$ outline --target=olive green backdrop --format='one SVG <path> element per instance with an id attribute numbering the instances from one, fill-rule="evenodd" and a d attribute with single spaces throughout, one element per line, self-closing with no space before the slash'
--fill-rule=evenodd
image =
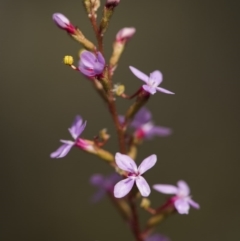
<path id="1" fill-rule="evenodd" d="M 108 112 L 88 81 L 79 74 L 62 64 L 62 57 L 67 54 L 75 56 L 81 47 L 53 24 L 51 17 L 52 13 L 61 12 L 70 18 L 90 39 L 94 39 L 91 27 L 82 6 L 81 0 L 53 0 L 49 1 L 11 0 L 3 0 L 0 4 L 0 24 L 1 34 L 0 57 L 1 155 L 0 169 L 1 211 L 0 240 L 5 241 L 102 241 L 133 240 L 130 231 L 106 198 L 94 206 L 88 201 L 95 190 L 89 183 L 89 177 L 96 172 L 107 174 L 111 172 L 110 168 L 95 157 L 73 149 L 66 158 L 55 160 L 49 158 L 49 154 L 59 146 L 59 139 L 69 139 L 68 129 L 76 114 L 81 114 L 88 122 L 83 137 L 91 139 L 101 128 L 108 127 L 114 141 L 106 146 L 113 152 L 117 151 L 116 136 Z M 239 150 L 239 86 L 239 2 L 222 0 L 185 0 L 181 1 L 163 0 L 121 0 L 121 4 L 116 10 L 106 36 L 105 45 L 107 56 L 111 54 L 111 45 L 117 31 L 124 27 L 136 27 L 137 31 L 124 53 L 114 78 L 115 83 L 119 82 L 126 85 L 127 93 L 131 93 L 139 87 L 141 83 L 129 70 L 127 66 L 132 65 L 147 73 L 159 68 L 164 74 L 163 87 L 177 93 L 173 96 L 158 93 L 151 98 L 147 105 L 152 110 L 155 122 L 173 128 L 174 132 L 170 138 L 157 138 L 141 146 L 137 160 L 139 162 L 145 157 L 153 153 L 158 155 L 157 165 L 145 175 L 151 185 L 157 183 L 168 183 L 175 184 L 177 180 L 184 179 L 189 183 L 194 199 L 201 204 L 201 211 L 191 210 L 189 215 L 175 215 L 158 227 L 158 231 L 170 236 L 173 241 L 240 241 L 239 229 L 240 225 Z M 165 196 L 152 190 L 151 196 L 154 207 L 164 201 Z M 118 99 L 119 110 L 122 114 L 131 102 Z M 148 215 L 142 211 L 143 221 Z"/>

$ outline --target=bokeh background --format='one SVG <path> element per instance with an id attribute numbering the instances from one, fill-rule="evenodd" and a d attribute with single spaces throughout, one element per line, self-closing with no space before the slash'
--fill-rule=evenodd
<path id="1" fill-rule="evenodd" d="M 62 12 L 93 41 L 94 35 L 80 0 L 53 0 L 49 1 L 9 0 L 2 0 L 0 4 L 0 27 L 1 31 L 0 60 L 1 152 L 0 170 L 1 210 L 0 241 L 56 241 L 99 240 L 103 241 L 118 240 L 134 240 L 130 232 L 108 200 L 105 199 L 94 205 L 89 202 L 96 189 L 89 184 L 89 177 L 94 173 L 110 174 L 112 170 L 100 160 L 77 149 L 73 149 L 66 158 L 55 160 L 49 158 L 49 154 L 59 146 L 59 139 L 66 139 L 70 137 L 67 130 L 76 114 L 80 114 L 89 122 L 83 136 L 91 139 L 101 128 L 108 127 L 113 140 L 106 147 L 113 152 L 117 151 L 116 135 L 108 112 L 88 81 L 62 63 L 63 56 L 67 54 L 76 57 L 80 46 L 54 25 L 50 16 L 55 12 Z M 174 132 L 172 136 L 167 138 L 157 138 L 150 142 L 145 142 L 139 150 L 137 162 L 154 152 L 158 157 L 157 165 L 145 175 L 150 184 L 161 183 L 175 184 L 181 178 L 189 183 L 194 199 L 200 203 L 201 211 L 191 210 L 190 215 L 175 215 L 159 225 L 157 231 L 169 236 L 174 241 L 212 241 L 239 240 L 240 215 L 239 138 L 240 131 L 239 124 L 239 2 L 222 0 L 186 0 L 182 1 L 148 0 L 121 0 L 121 5 L 117 8 L 105 37 L 106 56 L 110 57 L 112 42 L 117 31 L 124 27 L 136 27 L 137 31 L 124 53 L 114 78 L 115 83 L 123 83 L 127 88 L 127 92 L 131 93 L 140 86 L 141 81 L 134 77 L 127 66 L 132 65 L 147 73 L 159 68 L 164 73 L 164 80 L 162 86 L 176 93 L 174 96 L 159 94 L 154 95 L 147 104 L 153 113 L 156 123 L 173 128 Z M 166 197 L 152 190 L 151 198 L 154 206 L 159 205 Z M 131 102 L 118 99 L 119 112 L 123 113 Z M 142 211 L 142 221 L 149 216 Z"/>

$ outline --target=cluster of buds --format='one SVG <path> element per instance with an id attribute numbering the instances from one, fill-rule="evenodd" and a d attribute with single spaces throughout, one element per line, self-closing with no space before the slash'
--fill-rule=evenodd
<path id="1" fill-rule="evenodd" d="M 79 29 L 73 25 L 67 17 L 60 13 L 53 14 L 53 19 L 57 26 L 65 31 L 72 37 L 80 43 L 83 48 L 80 53 L 77 67 L 74 64 L 73 56 L 67 55 L 64 57 L 63 62 L 87 78 L 93 85 L 106 105 L 111 115 L 116 129 L 119 146 L 119 152 L 113 153 L 105 149 L 105 144 L 111 140 L 106 128 L 101 129 L 98 134 L 92 138 L 88 139 L 83 138 L 82 135 L 87 123 L 80 115 L 76 116 L 71 126 L 68 130 L 73 140 L 60 140 L 61 146 L 55 151 L 50 154 L 51 158 L 64 158 L 74 146 L 83 151 L 96 156 L 103 160 L 113 168 L 113 173 L 106 177 L 99 173 L 93 175 L 90 179 L 90 183 L 99 189 L 92 199 L 93 202 L 99 201 L 106 194 L 123 216 L 124 220 L 128 222 L 137 241 L 169 241 L 169 239 L 161 235 L 152 233 L 157 224 L 173 213 L 188 214 L 190 207 L 197 209 L 201 206 L 191 199 L 189 187 L 185 181 L 178 181 L 176 186 L 164 184 L 156 184 L 152 185 L 153 189 L 161 193 L 174 195 L 163 204 L 156 208 L 151 207 L 151 202 L 149 196 L 151 192 L 151 188 L 144 176 L 145 172 L 154 167 L 157 161 L 157 155 L 153 154 L 146 157 L 138 167 L 135 161 L 140 144 L 155 137 L 166 137 L 172 134 L 171 128 L 160 126 L 154 124 L 151 112 L 144 106 L 150 97 L 158 93 L 173 95 L 173 92 L 159 86 L 163 80 L 163 74 L 158 70 L 154 70 L 148 75 L 133 66 L 128 66 L 133 75 L 144 83 L 131 95 L 125 94 L 125 85 L 113 83 L 113 76 L 127 43 L 134 35 L 137 30 L 133 27 L 126 27 L 117 32 L 113 45 L 113 51 L 109 60 L 105 59 L 103 44 L 103 34 L 107 29 L 112 15 L 121 0 L 107 0 L 105 3 L 101 20 L 97 25 L 97 12 L 100 6 L 100 0 L 83 0 L 85 8 L 94 30 L 98 44 L 97 46 L 87 39 Z M 152 215 L 147 222 L 144 230 L 140 229 L 138 221 L 137 205 L 140 203 L 136 201 L 142 197 L 140 206 Z M 124 115 L 119 115 L 115 103 L 116 98 L 129 99 L 136 99 L 129 107 Z"/>

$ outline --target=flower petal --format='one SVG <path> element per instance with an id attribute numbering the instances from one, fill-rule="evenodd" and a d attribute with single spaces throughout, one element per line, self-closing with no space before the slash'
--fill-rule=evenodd
<path id="1" fill-rule="evenodd" d="M 156 88 L 155 87 L 151 87 L 148 85 L 143 85 L 142 87 L 144 90 L 152 95 L 156 93 Z"/>
<path id="2" fill-rule="evenodd" d="M 179 214 L 188 214 L 189 212 L 190 207 L 188 202 L 186 200 L 182 199 L 179 199 L 175 201 L 174 204 L 175 207 Z"/>
<path id="3" fill-rule="evenodd" d="M 151 121 L 152 117 L 152 116 L 151 112 L 147 109 L 148 108 L 142 107 L 137 113 L 134 118 L 132 122 L 131 121 L 131 126 L 134 128 L 138 128 L 142 125 L 150 121 Z"/>
<path id="4" fill-rule="evenodd" d="M 135 68 L 136 67 L 129 66 L 130 69 L 135 76 L 143 81 L 147 83 L 149 78 L 146 74 Z"/>
<path id="5" fill-rule="evenodd" d="M 149 195 L 151 191 L 149 186 L 146 180 L 142 176 L 138 176 L 136 179 L 136 184 L 142 196 L 146 197 L 149 196 Z"/>
<path id="6" fill-rule="evenodd" d="M 163 75 L 162 74 L 159 70 L 156 70 L 151 73 L 150 74 L 150 79 L 154 80 L 154 81 L 157 87 L 160 83 L 161 83 L 163 79 Z"/>
<path id="7" fill-rule="evenodd" d="M 159 192 L 166 194 L 177 194 L 178 189 L 177 188 L 176 186 L 164 184 L 157 184 L 153 185 L 153 188 Z"/>
<path id="8" fill-rule="evenodd" d="M 156 90 L 163 93 L 170 94 L 176 94 L 170 91 L 160 87 L 156 87 Z"/>
<path id="9" fill-rule="evenodd" d="M 76 140 L 80 135 L 85 128 L 86 126 L 86 122 L 83 123 L 82 117 L 79 115 L 78 114 L 75 118 L 75 119 L 71 127 L 68 129 L 70 133 L 74 140 Z"/>
<path id="10" fill-rule="evenodd" d="M 190 198 L 188 201 L 188 202 L 192 207 L 196 209 L 200 209 L 200 205 L 196 202 Z"/>
<path id="11" fill-rule="evenodd" d="M 102 187 L 105 181 L 105 177 L 101 174 L 93 174 L 90 178 L 90 183 L 95 186 Z"/>
<path id="12" fill-rule="evenodd" d="M 151 155 L 143 160 L 139 167 L 138 166 L 138 170 L 140 174 L 141 175 L 151 168 L 155 165 L 157 160 L 157 156 L 154 154 L 152 155 Z"/>
<path id="13" fill-rule="evenodd" d="M 155 136 L 165 137 L 170 135 L 172 132 L 172 130 L 170 128 L 158 126 L 155 126 L 153 127 L 147 132 L 145 137 L 148 139 L 152 139 Z"/>
<path id="14" fill-rule="evenodd" d="M 131 178 L 127 178 L 127 179 L 122 180 L 117 183 L 114 187 L 114 196 L 117 198 L 121 198 L 128 194 L 132 188 L 134 184 L 135 180 L 136 179 Z"/>
<path id="15" fill-rule="evenodd" d="M 177 182 L 177 184 L 179 188 L 178 191 L 182 194 L 180 195 L 188 196 L 190 193 L 190 189 L 188 185 L 185 181 L 181 180 Z"/>
<path id="16" fill-rule="evenodd" d="M 105 60 L 102 54 L 100 53 L 102 52 L 97 52 L 97 58 L 98 62 L 102 64 L 103 65 L 105 65 Z"/>
<path id="17" fill-rule="evenodd" d="M 115 158 L 116 163 L 119 168 L 125 171 L 132 173 L 137 173 L 138 170 L 135 162 L 128 156 L 120 153 L 116 153 Z"/>
<path id="18" fill-rule="evenodd" d="M 93 52 L 87 51 L 83 51 L 80 55 L 80 62 L 86 67 L 93 68 L 94 65 L 97 59 L 95 55 L 96 54 L 91 53 Z"/>
<path id="19" fill-rule="evenodd" d="M 89 77 L 94 77 L 95 75 L 95 73 L 93 67 L 87 67 L 81 63 L 80 63 L 78 67 L 81 73 L 86 76 Z"/>
<path id="20" fill-rule="evenodd" d="M 72 142 L 71 141 L 71 145 L 69 141 L 69 143 L 61 145 L 56 151 L 50 154 L 50 157 L 53 158 L 60 158 L 65 157 L 74 145 L 76 143 Z"/>

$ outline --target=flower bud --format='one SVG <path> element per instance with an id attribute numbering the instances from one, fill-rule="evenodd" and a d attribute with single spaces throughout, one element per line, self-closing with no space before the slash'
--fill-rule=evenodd
<path id="1" fill-rule="evenodd" d="M 128 40 L 135 34 L 136 30 L 135 28 L 131 27 L 127 28 L 124 28 L 119 31 L 116 36 L 116 41 L 119 42 L 124 42 Z"/>
<path id="2" fill-rule="evenodd" d="M 69 19 L 67 17 L 60 13 L 54 13 L 52 17 L 53 19 L 53 20 L 58 27 L 67 31 L 68 33 L 73 34 L 74 34 L 76 29 L 75 28 L 71 23 Z"/>
<path id="3" fill-rule="evenodd" d="M 119 4 L 120 0 L 107 0 L 106 4 L 105 5 L 106 8 L 113 8 L 117 6 Z"/>
<path id="4" fill-rule="evenodd" d="M 90 14 L 93 12 L 91 11 L 96 12 L 100 6 L 100 0 L 83 0 L 84 5 L 88 14 Z"/>

